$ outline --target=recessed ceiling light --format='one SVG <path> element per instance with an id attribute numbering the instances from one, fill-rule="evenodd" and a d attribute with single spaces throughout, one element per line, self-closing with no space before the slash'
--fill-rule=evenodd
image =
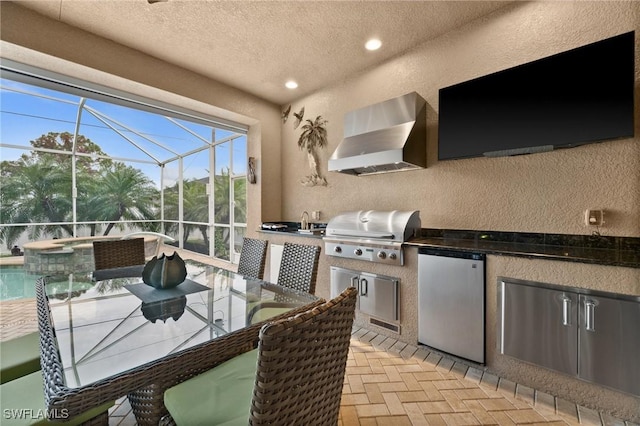
<path id="1" fill-rule="evenodd" d="M 290 80 L 285 83 L 285 87 L 289 89 L 296 89 L 298 86 L 297 82 Z"/>
<path id="2" fill-rule="evenodd" d="M 368 50 L 376 50 L 380 48 L 382 43 L 381 42 L 379 39 L 369 39 L 365 44 L 365 48 Z"/>

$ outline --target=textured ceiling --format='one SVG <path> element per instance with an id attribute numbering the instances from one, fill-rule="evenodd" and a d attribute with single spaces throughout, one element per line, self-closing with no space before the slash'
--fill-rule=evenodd
<path id="1" fill-rule="evenodd" d="M 42 14 L 237 88 L 277 104 L 282 105 L 377 65 L 422 43 L 507 5 L 506 1 L 257 1 L 171 0 L 150 4 L 145 0 L 29 0 L 16 3 Z M 365 51 L 364 41 L 374 36 L 383 40 L 382 48 L 374 52 Z M 285 89 L 284 84 L 289 78 L 299 82 L 298 90 Z"/>

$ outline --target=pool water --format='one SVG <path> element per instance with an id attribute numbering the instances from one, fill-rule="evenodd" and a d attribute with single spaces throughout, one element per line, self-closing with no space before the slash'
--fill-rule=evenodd
<path id="1" fill-rule="evenodd" d="M 35 298 L 35 284 L 40 275 L 27 274 L 22 266 L 0 266 L 0 301 L 6 301 L 30 298 Z"/>

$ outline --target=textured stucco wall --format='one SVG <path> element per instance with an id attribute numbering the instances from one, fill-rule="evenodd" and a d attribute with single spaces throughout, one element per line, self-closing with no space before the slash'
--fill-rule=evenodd
<path id="1" fill-rule="evenodd" d="M 438 89 L 639 28 L 640 20 L 637 2 L 518 2 L 462 28 L 444 35 L 376 68 L 293 103 L 292 112 L 305 106 L 305 119 L 321 115 L 328 120 L 328 146 L 321 154 L 321 162 L 329 187 L 305 187 L 299 182 L 309 171 L 305 154 L 296 147 L 300 129 L 294 130 L 290 120 L 282 128 L 282 152 L 286 166 L 283 171 L 283 220 L 298 220 L 301 211 L 321 210 L 325 220 L 345 210 L 390 209 L 420 210 L 423 227 L 582 234 L 593 231 L 583 225 L 584 209 L 601 208 L 606 210 L 606 226 L 600 230 L 605 235 L 640 236 L 640 133 L 636 122 L 636 138 L 606 142 L 547 153 L 504 158 L 479 158 L 437 162 Z M 342 139 L 344 114 L 348 111 L 398 96 L 413 91 L 420 93 L 427 101 L 428 145 L 428 167 L 422 170 L 361 177 L 326 172 L 328 158 Z M 640 96 L 636 93 L 636 111 L 639 111 Z M 640 56 L 636 42 L 636 62 Z"/>
<path id="2" fill-rule="evenodd" d="M 257 185 L 248 185 L 248 234 L 253 235 L 264 218 L 275 220 L 281 217 L 281 188 L 279 184 L 281 167 L 280 144 L 280 107 L 215 81 L 203 77 L 100 37 L 85 32 L 60 22 L 49 19 L 11 2 L 0 2 L 1 44 L 1 57 L 138 95 L 147 97 L 199 112 L 235 121 L 250 126 L 248 134 L 248 155 L 257 158 Z"/>
<path id="3" fill-rule="evenodd" d="M 636 138 L 595 144 L 567 150 L 509 158 L 481 158 L 437 163 L 438 88 L 447 86 L 639 28 L 640 12 L 636 2 L 519 2 L 418 47 L 378 67 L 292 103 L 292 112 L 305 106 L 305 119 L 321 115 L 328 119 L 329 145 L 320 155 L 320 164 L 330 185 L 326 187 L 304 187 L 300 182 L 309 172 L 306 156 L 296 145 L 301 129 L 293 130 L 292 119 L 281 127 L 280 108 L 228 87 L 34 13 L 8 2 L 0 2 L 2 56 L 200 111 L 221 116 L 249 124 L 249 154 L 258 158 L 258 184 L 249 186 L 250 234 L 254 233 L 261 221 L 284 220 L 298 221 L 302 211 L 321 210 L 323 222 L 341 211 L 367 209 L 420 209 L 423 227 L 585 234 L 592 232 L 581 223 L 585 208 L 604 208 L 607 212 L 604 235 L 640 236 L 640 133 L 636 122 Z M 428 145 L 428 169 L 359 178 L 326 172 L 328 158 L 342 139 L 344 113 L 348 111 L 414 91 L 427 99 Z M 489 257 L 487 274 L 488 348 L 495 348 L 495 276 L 504 276 L 636 294 L 640 294 L 638 270 L 503 257 Z M 488 367 L 510 378 L 577 402 L 637 420 L 637 399 L 506 360 L 489 350 Z M 400 278 L 402 334 L 396 337 L 414 345 L 417 340 L 417 249 L 407 249 L 405 267 L 366 266 L 366 270 Z M 320 262 L 317 295 L 329 297 L 329 265 L 364 270 L 362 262 L 322 256 Z M 277 244 L 286 240 L 318 245 L 321 241 L 300 237 L 259 234 Z M 640 101 L 636 83 L 636 111 Z M 367 322 L 361 314 L 357 321 Z"/>
<path id="4" fill-rule="evenodd" d="M 518 2 L 464 27 L 422 45 L 380 66 L 294 102 L 292 112 L 305 108 L 305 119 L 321 115 L 328 120 L 328 146 L 319 156 L 329 186 L 304 187 L 300 182 L 309 172 L 305 154 L 296 147 L 300 129 L 294 130 L 290 120 L 282 127 L 283 182 L 283 220 L 298 221 L 302 211 L 321 210 L 323 222 L 342 211 L 377 209 L 419 210 L 423 227 L 574 234 L 590 234 L 593 230 L 583 225 L 583 213 L 586 208 L 600 208 L 606 211 L 606 226 L 600 229 L 603 235 L 640 237 L 640 130 L 636 119 L 636 137 L 539 154 L 501 158 L 481 158 L 437 162 L 438 89 L 630 31 L 640 29 L 640 9 L 635 2 Z M 510 379 L 570 400 L 638 422 L 640 399 L 573 379 L 497 355 L 495 351 L 496 276 L 504 276 L 630 294 L 640 294 L 640 270 L 574 263 L 495 256 L 490 256 L 487 267 L 487 368 Z M 359 177 L 326 172 L 328 158 L 342 139 L 344 114 L 348 111 L 401 95 L 415 90 L 427 100 L 427 137 L 428 167 L 423 170 Z M 417 343 L 417 249 L 407 248 L 405 267 L 388 267 L 326 256 L 320 263 L 319 280 L 328 280 L 328 266 L 335 265 L 401 277 L 401 336 L 382 332 L 411 344 Z M 328 283 L 318 283 L 318 295 L 328 297 Z M 636 111 L 640 111 L 638 91 L 639 68 L 636 64 Z M 636 62 L 640 57 L 640 44 L 636 33 Z M 365 323 L 367 318 L 360 314 L 356 322 Z"/>

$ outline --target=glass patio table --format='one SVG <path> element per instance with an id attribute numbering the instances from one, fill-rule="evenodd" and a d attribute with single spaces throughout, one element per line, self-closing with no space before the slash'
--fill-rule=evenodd
<path id="1" fill-rule="evenodd" d="M 156 424 L 166 412 L 163 402 L 163 390 L 256 347 L 260 328 L 265 322 L 264 315 L 259 315 L 262 321 L 252 325 L 250 312 L 260 303 L 277 304 L 289 310 L 267 320 L 285 317 L 304 311 L 322 301 L 311 294 L 294 291 L 263 281 L 248 279 L 227 270 L 187 261 L 187 280 L 174 289 L 159 290 L 142 283 L 140 268 L 113 270 L 112 279 L 108 271 L 92 281 L 91 274 L 72 274 L 65 278 L 44 277 L 38 280 L 36 289 L 41 340 L 41 357 L 45 382 L 45 402 L 50 413 L 61 413 L 66 417 L 72 417 L 91 408 L 127 395 L 138 424 Z"/>

